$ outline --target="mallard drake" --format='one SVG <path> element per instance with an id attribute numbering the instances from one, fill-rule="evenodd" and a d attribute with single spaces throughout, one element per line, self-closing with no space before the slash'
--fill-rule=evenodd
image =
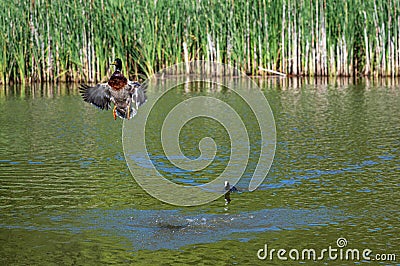
<path id="1" fill-rule="evenodd" d="M 111 102 L 114 104 L 113 113 L 114 120 L 117 116 L 123 119 L 131 119 L 137 112 L 138 107 L 145 103 L 147 99 L 145 92 L 146 92 L 145 88 L 138 82 L 128 80 L 122 73 L 122 61 L 118 57 L 111 65 L 115 65 L 115 71 L 112 75 L 107 83 L 100 83 L 92 87 L 83 83 L 80 87 L 80 92 L 84 101 L 90 103 L 103 110 L 107 110 L 111 108 Z"/>

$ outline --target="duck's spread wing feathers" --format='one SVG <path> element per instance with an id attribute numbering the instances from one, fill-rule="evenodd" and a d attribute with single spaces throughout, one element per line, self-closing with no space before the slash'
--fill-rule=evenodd
<path id="1" fill-rule="evenodd" d="M 129 81 L 128 84 L 130 87 L 130 91 L 132 94 L 132 99 L 135 103 L 136 105 L 136 109 L 147 101 L 146 91 L 146 87 L 138 82 L 133 81 Z"/>
<path id="2" fill-rule="evenodd" d="M 84 100 L 85 101 L 92 104 L 101 109 L 109 110 L 108 109 L 112 106 L 110 105 L 111 101 L 110 86 L 106 83 L 101 83 L 91 87 L 85 84 L 81 84 L 80 88 L 79 90 Z"/>

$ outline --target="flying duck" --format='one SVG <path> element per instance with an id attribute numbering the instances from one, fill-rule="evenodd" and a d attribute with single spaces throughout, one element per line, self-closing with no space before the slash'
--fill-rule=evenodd
<path id="1" fill-rule="evenodd" d="M 122 62 L 118 57 L 111 65 L 115 65 L 115 71 L 112 75 L 107 83 L 100 83 L 92 87 L 82 83 L 79 89 L 84 101 L 90 103 L 103 110 L 107 110 L 111 108 L 111 101 L 114 105 L 113 112 L 114 121 L 118 117 L 125 119 L 130 119 L 136 115 L 138 107 L 146 102 L 147 98 L 145 93 L 146 89 L 138 82 L 128 80 L 122 73 Z"/>

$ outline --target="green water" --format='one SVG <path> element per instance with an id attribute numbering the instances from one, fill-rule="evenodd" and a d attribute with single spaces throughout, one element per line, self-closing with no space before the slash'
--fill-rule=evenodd
<path id="1" fill-rule="evenodd" d="M 225 207 L 223 198 L 199 207 L 179 207 L 162 203 L 145 193 L 131 176 L 124 158 L 121 138 L 122 120 L 114 121 L 111 112 L 101 111 L 83 102 L 75 88 L 62 85 L 30 88 L 0 88 L 0 265 L 90 265 L 109 264 L 158 265 L 278 265 L 306 263 L 311 261 L 282 261 L 277 258 L 262 260 L 257 259 L 257 251 L 267 244 L 270 249 L 314 249 L 319 251 L 330 246 L 337 248 L 336 240 L 341 237 L 346 238 L 348 249 L 372 249 L 372 254 L 385 253 L 397 255 L 396 261 L 379 262 L 383 265 L 400 264 L 400 217 L 400 89 L 394 85 L 371 85 L 363 81 L 358 85 L 295 80 L 288 82 L 257 80 L 273 110 L 277 131 L 277 146 L 275 158 L 269 174 L 259 189 L 254 192 L 232 193 L 232 203 Z M 209 120 L 189 123 L 182 131 L 182 144 L 189 154 L 198 155 L 198 150 L 192 146 L 203 137 L 212 134 L 221 145 L 216 162 L 209 174 L 170 176 L 177 183 L 202 183 L 210 181 L 224 167 L 226 132 Z M 197 86 L 188 92 L 178 90 L 171 101 L 179 101 L 198 94 L 226 98 L 230 96 L 224 91 L 215 92 L 199 91 Z M 326 256 L 316 264 L 346 265 L 355 263 L 342 260 L 329 261 Z M 154 157 L 163 152 L 152 144 Z M 362 257 L 359 261 L 375 265 L 377 261 L 366 262 Z"/>

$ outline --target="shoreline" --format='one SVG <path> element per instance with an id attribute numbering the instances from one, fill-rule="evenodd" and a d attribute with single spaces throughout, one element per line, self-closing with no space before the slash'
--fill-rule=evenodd
<path id="1" fill-rule="evenodd" d="M 400 90 L 400 77 L 362 77 L 358 78 L 350 77 L 332 77 L 320 76 L 316 77 L 298 76 L 289 76 L 285 77 L 277 76 L 246 76 L 251 79 L 258 85 L 265 83 L 270 83 L 284 88 L 287 87 L 293 87 L 298 88 L 305 85 L 320 85 L 335 86 L 358 85 L 365 85 L 366 87 L 375 86 L 399 86 Z M 77 89 L 80 84 L 85 83 L 89 85 L 94 85 L 98 83 L 94 82 L 74 82 L 70 81 L 66 82 L 62 81 L 56 82 L 32 82 L 20 83 L 4 84 L 0 83 L 0 91 L 18 90 L 22 88 L 37 90 L 35 89 L 44 90 L 52 88 L 64 87 L 72 90 Z M 176 79 L 184 77 L 189 75 L 168 75 L 156 80 L 163 81 Z M 217 76 L 212 78 L 216 80 L 221 79 L 226 79 L 237 80 L 244 77 L 238 76 Z M 140 80 L 140 82 L 144 82 L 146 80 Z"/>
<path id="2" fill-rule="evenodd" d="M 397 79 L 400 84 L 400 75 L 396 76 L 369 75 L 359 76 L 318 76 L 296 75 L 287 74 L 281 75 L 250 75 L 244 74 L 243 76 L 237 75 L 224 75 L 212 74 L 208 77 L 215 78 L 223 78 L 238 79 L 244 77 L 246 77 L 257 80 L 271 80 L 275 79 L 282 80 L 291 80 L 295 79 L 300 80 L 327 80 L 331 81 L 340 80 L 351 80 L 353 84 L 357 84 L 363 81 L 367 81 L 369 82 L 374 81 L 391 80 L 395 81 Z M 23 82 L 16 81 L 0 82 L 0 87 L 16 86 L 20 85 L 25 86 L 41 84 L 52 84 L 56 85 L 61 84 L 95 84 L 107 82 L 107 75 L 102 80 L 98 81 L 87 81 L 79 79 L 77 80 L 61 80 L 39 81 L 38 80 L 32 81 L 28 80 Z M 168 79 L 181 78 L 187 76 L 197 75 L 195 74 L 168 74 L 156 79 L 161 80 Z M 142 82 L 149 78 L 142 77 L 138 79 L 130 76 L 130 80 Z"/>

